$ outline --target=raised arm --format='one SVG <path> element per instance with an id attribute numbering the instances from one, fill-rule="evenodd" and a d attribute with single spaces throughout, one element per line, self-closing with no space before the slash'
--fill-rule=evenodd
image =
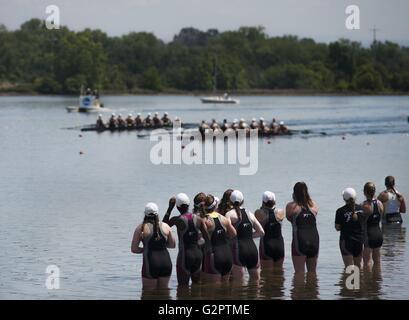
<path id="1" fill-rule="evenodd" d="M 165 223 L 169 223 L 169 221 L 171 213 L 175 206 L 176 202 L 176 201 L 175 197 L 171 197 L 169 201 L 169 205 L 167 210 L 164 216 L 162 221 Z"/>
<path id="2" fill-rule="evenodd" d="M 142 224 L 135 229 L 131 245 L 131 252 L 137 254 L 143 253 L 144 248 L 139 246 L 139 245 L 142 240 L 142 232 L 141 230 Z"/>

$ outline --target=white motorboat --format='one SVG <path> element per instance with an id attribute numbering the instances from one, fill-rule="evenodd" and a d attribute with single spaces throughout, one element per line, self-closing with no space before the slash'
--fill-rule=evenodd
<path id="1" fill-rule="evenodd" d="M 235 104 L 239 104 L 240 102 L 240 100 L 231 98 L 226 92 L 223 96 L 219 96 L 205 97 L 201 98 L 202 103 L 218 103 Z"/>
<path id="2" fill-rule="evenodd" d="M 81 93 L 79 97 L 79 105 L 77 106 L 70 106 L 65 109 L 69 112 L 96 112 L 101 111 L 104 106 L 103 105 L 100 101 L 99 98 L 98 94 L 90 94 L 88 89 L 87 94 L 83 94 L 83 90 L 81 88 Z"/>

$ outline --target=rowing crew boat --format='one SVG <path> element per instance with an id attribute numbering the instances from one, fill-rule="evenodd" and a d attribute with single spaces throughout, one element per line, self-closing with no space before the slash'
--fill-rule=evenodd
<path id="1" fill-rule="evenodd" d="M 89 125 L 81 128 L 81 131 L 95 131 L 100 132 L 109 131 L 113 132 L 128 131 L 150 131 L 158 129 L 162 129 L 169 130 L 173 129 L 173 124 L 163 125 L 153 125 L 147 126 L 143 125 L 137 126 L 127 126 L 117 127 L 119 126 L 111 127 L 107 126 L 109 125 L 102 126 L 98 126 L 96 124 L 92 125 Z M 197 124 L 183 124 L 182 123 L 181 128 L 186 129 L 190 129 L 197 128 Z"/>
<path id="2" fill-rule="evenodd" d="M 102 132 L 107 131 L 113 132 L 132 131 L 152 131 L 158 129 L 162 129 L 170 131 L 174 128 L 172 124 L 167 125 L 135 126 L 111 127 L 105 126 L 101 127 L 94 124 L 93 125 L 89 125 L 81 128 L 81 131 L 85 132 L 88 131 Z M 292 136 L 296 131 L 290 130 L 284 133 L 259 132 L 258 136 L 261 137 L 286 136 Z M 180 128 L 186 130 L 191 129 L 198 129 L 198 125 L 194 123 L 183 123 Z M 214 136 L 218 136 L 219 134 L 216 132 L 214 132 Z M 226 134 L 221 131 L 220 130 L 220 135 Z M 204 138 L 204 134 L 202 134 L 202 138 Z M 247 135 L 249 136 L 249 132 Z"/>

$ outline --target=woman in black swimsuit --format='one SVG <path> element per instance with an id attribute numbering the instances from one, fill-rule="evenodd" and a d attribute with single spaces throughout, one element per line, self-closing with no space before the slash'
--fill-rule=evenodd
<path id="1" fill-rule="evenodd" d="M 362 207 L 356 203 L 356 191 L 352 188 L 348 188 L 343 191 L 343 198 L 345 202 L 345 205 L 336 211 L 335 225 L 335 229 L 340 232 L 340 237 L 339 244 L 341 253 L 345 267 L 352 265 L 361 266 L 363 247 L 364 225 L 365 219 Z"/>
<path id="2" fill-rule="evenodd" d="M 366 198 L 362 205 L 366 219 L 364 237 L 364 255 L 363 253 L 364 266 L 369 267 L 372 259 L 374 265 L 380 265 L 380 249 L 383 243 L 383 236 L 380 224 L 384 210 L 382 202 L 376 199 L 375 194 L 376 190 L 375 185 L 371 182 L 367 182 L 364 187 L 364 194 Z"/>
<path id="3" fill-rule="evenodd" d="M 280 270 L 282 269 L 285 254 L 284 245 L 281 229 L 283 220 L 285 216 L 284 210 L 276 207 L 276 202 L 275 193 L 268 191 L 264 191 L 262 198 L 262 206 L 255 212 L 255 216 L 262 226 L 264 230 L 265 234 L 260 240 L 260 245 L 259 247 L 261 264 L 262 268 L 269 267 L 274 267 Z"/>
<path id="4" fill-rule="evenodd" d="M 200 281 L 200 277 L 203 255 L 202 249 L 199 244 L 199 241 L 204 230 L 202 219 L 197 215 L 189 212 L 190 199 L 185 193 L 180 193 L 174 198 L 172 197 L 169 201 L 169 207 L 162 221 L 166 223 L 171 227 L 176 226 L 179 240 L 179 249 L 176 266 L 177 270 L 177 277 L 179 285 L 188 285 L 191 278 L 193 283 L 197 283 Z M 175 205 L 176 207 L 180 214 L 180 215 L 170 218 L 170 215 Z"/>
<path id="5" fill-rule="evenodd" d="M 236 230 L 237 234 L 232 244 L 233 262 L 232 277 L 239 280 L 243 278 L 244 272 L 244 268 L 246 268 L 252 280 L 259 280 L 260 276 L 259 254 L 253 238 L 259 237 L 264 235 L 264 230 L 253 214 L 242 206 L 244 200 L 243 195 L 239 190 L 236 190 L 231 193 L 230 200 L 233 205 L 233 209 L 226 213 L 226 218 L 229 219 Z"/>
<path id="6" fill-rule="evenodd" d="M 172 270 L 172 263 L 167 248 L 175 248 L 175 242 L 170 228 L 165 222 L 159 222 L 158 211 L 158 206 L 154 203 L 148 203 L 145 208 L 144 215 L 145 213 L 144 221 L 136 229 L 133 236 L 131 248 L 132 253 L 143 254 L 142 281 L 144 287 L 163 287 L 167 288 L 170 278 Z M 139 246 L 142 241 L 143 247 Z"/>
<path id="7" fill-rule="evenodd" d="M 319 236 L 316 224 L 316 217 L 318 213 L 318 209 L 316 204 L 311 198 L 309 194 L 307 185 L 303 182 L 297 182 L 293 189 L 293 201 L 287 204 L 286 209 L 286 218 L 292 223 L 293 229 L 292 256 L 294 268 L 296 273 L 303 272 L 305 271 L 305 264 L 308 272 L 315 272 L 316 268 L 319 250 Z"/>

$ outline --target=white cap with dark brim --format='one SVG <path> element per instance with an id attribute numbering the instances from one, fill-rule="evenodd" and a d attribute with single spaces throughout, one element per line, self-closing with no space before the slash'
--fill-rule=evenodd
<path id="1" fill-rule="evenodd" d="M 266 203 L 270 201 L 274 201 L 274 202 L 276 201 L 276 197 L 274 193 L 270 191 L 265 191 L 262 196 L 262 199 L 263 203 Z"/>
<path id="2" fill-rule="evenodd" d="M 184 193 L 178 193 L 176 197 L 176 207 L 182 207 L 180 206 L 185 205 L 189 206 L 190 204 L 190 200 L 188 196 Z"/>
<path id="3" fill-rule="evenodd" d="M 155 203 L 151 202 L 146 204 L 144 212 L 145 216 L 157 216 L 158 214 L 158 207 Z"/>
<path id="4" fill-rule="evenodd" d="M 237 202 L 240 203 L 242 203 L 244 199 L 243 193 L 238 190 L 234 190 L 231 194 L 230 196 L 230 200 L 233 204 Z"/>
<path id="5" fill-rule="evenodd" d="M 351 199 L 355 200 L 357 195 L 355 189 L 349 187 L 344 190 L 342 194 L 343 198 L 345 201 L 349 201 Z"/>

